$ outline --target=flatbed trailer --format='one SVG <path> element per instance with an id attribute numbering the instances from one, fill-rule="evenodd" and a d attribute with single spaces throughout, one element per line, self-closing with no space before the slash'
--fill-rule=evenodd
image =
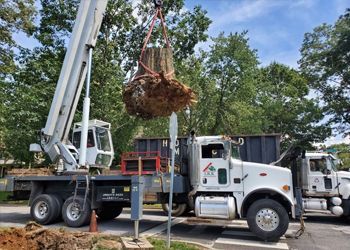
<path id="1" fill-rule="evenodd" d="M 70 197 L 82 199 L 85 204 L 87 199 L 91 205 L 91 209 L 95 209 L 98 215 L 107 219 L 111 219 L 118 216 L 121 212 L 113 214 L 113 208 L 118 211 L 125 207 L 131 207 L 131 196 L 132 176 L 124 175 L 64 175 L 62 176 L 8 176 L 0 181 L 0 190 L 13 193 L 11 199 L 16 200 L 28 200 L 28 204 L 32 209 L 31 214 L 36 220 L 38 216 L 35 213 L 35 203 L 38 197 L 45 195 L 52 197 L 58 201 L 59 207 L 63 206 L 63 201 L 67 201 Z M 170 175 L 161 173 L 157 175 L 143 175 L 144 187 L 142 191 L 145 195 L 144 204 L 166 203 L 168 197 L 170 180 Z M 189 191 L 189 179 L 180 175 L 174 175 L 174 203 L 186 203 L 187 195 Z M 58 218 L 53 218 L 40 222 L 43 224 L 49 224 Z M 70 226 L 81 226 L 86 223 L 78 225 L 66 220 L 64 221 Z M 44 202 L 46 206 L 50 207 L 50 202 Z M 112 213 L 109 217 L 105 213 Z"/>

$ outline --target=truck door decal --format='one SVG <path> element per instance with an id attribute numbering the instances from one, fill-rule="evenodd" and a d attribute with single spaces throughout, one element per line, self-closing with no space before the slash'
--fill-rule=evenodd
<path id="1" fill-rule="evenodd" d="M 204 175 L 209 177 L 212 176 L 216 176 L 216 169 L 213 165 L 211 161 L 203 170 Z"/>

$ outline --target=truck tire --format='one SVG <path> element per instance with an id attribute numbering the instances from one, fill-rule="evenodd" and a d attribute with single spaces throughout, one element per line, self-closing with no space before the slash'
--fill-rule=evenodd
<path id="1" fill-rule="evenodd" d="M 247 216 L 247 220 L 249 228 L 256 236 L 264 240 L 269 241 L 277 241 L 287 231 L 289 223 L 289 217 L 287 212 L 283 206 L 275 200 L 269 199 L 261 199 L 254 202 L 248 209 Z"/>
<path id="2" fill-rule="evenodd" d="M 122 213 L 123 209 L 123 207 L 119 206 L 103 206 L 105 207 L 98 208 L 96 211 L 96 213 L 99 219 L 102 220 L 109 220 L 113 219 L 117 217 Z"/>
<path id="3" fill-rule="evenodd" d="M 177 204 L 179 203 L 173 203 L 172 216 L 173 216 L 177 217 L 182 215 L 186 212 L 187 206 L 187 204 L 185 203 Z M 168 203 L 163 203 L 162 206 L 163 211 L 167 214 L 168 214 L 168 210 L 169 208 Z"/>
<path id="4" fill-rule="evenodd" d="M 55 200 L 56 200 L 57 206 L 57 212 L 58 214 L 54 221 L 57 222 L 63 221 L 62 220 L 62 215 L 61 210 L 62 212 L 63 201 L 62 197 L 56 194 L 54 194 L 52 195 Z"/>
<path id="5" fill-rule="evenodd" d="M 34 199 L 31 206 L 30 213 L 32 217 L 36 222 L 40 224 L 45 225 L 49 224 L 53 222 L 59 217 L 60 213 L 59 201 L 55 195 L 43 194 L 41 194 Z"/>
<path id="6" fill-rule="evenodd" d="M 89 224 L 91 213 L 91 204 L 89 199 L 87 198 L 85 203 L 85 207 L 83 207 L 84 205 L 84 198 L 80 196 L 76 196 L 74 201 L 73 203 L 74 196 L 70 196 L 64 203 L 62 207 L 62 217 L 65 223 L 70 227 L 80 227 Z"/>

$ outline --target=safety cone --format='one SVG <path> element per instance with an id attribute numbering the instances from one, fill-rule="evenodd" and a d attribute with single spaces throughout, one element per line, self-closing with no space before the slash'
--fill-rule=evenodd
<path id="1" fill-rule="evenodd" d="M 90 224 L 89 228 L 89 232 L 94 232 L 92 233 L 98 232 L 97 221 L 96 217 L 96 213 L 95 210 L 92 210 Z"/>

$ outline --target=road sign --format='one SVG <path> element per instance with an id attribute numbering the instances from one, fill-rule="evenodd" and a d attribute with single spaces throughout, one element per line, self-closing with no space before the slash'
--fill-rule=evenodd
<path id="1" fill-rule="evenodd" d="M 170 147 L 173 151 L 175 148 L 176 142 L 178 130 L 177 116 L 176 113 L 173 112 L 170 118 L 169 132 L 171 141 Z"/>
<path id="2" fill-rule="evenodd" d="M 169 131 L 171 142 L 170 147 L 172 151 L 171 164 L 171 169 L 170 190 L 169 194 L 168 211 L 168 215 L 167 236 L 167 248 L 170 249 L 170 239 L 171 223 L 172 217 L 171 219 L 172 208 L 173 192 L 174 172 L 175 152 L 175 148 L 178 130 L 177 115 L 173 112 L 170 118 Z"/>

